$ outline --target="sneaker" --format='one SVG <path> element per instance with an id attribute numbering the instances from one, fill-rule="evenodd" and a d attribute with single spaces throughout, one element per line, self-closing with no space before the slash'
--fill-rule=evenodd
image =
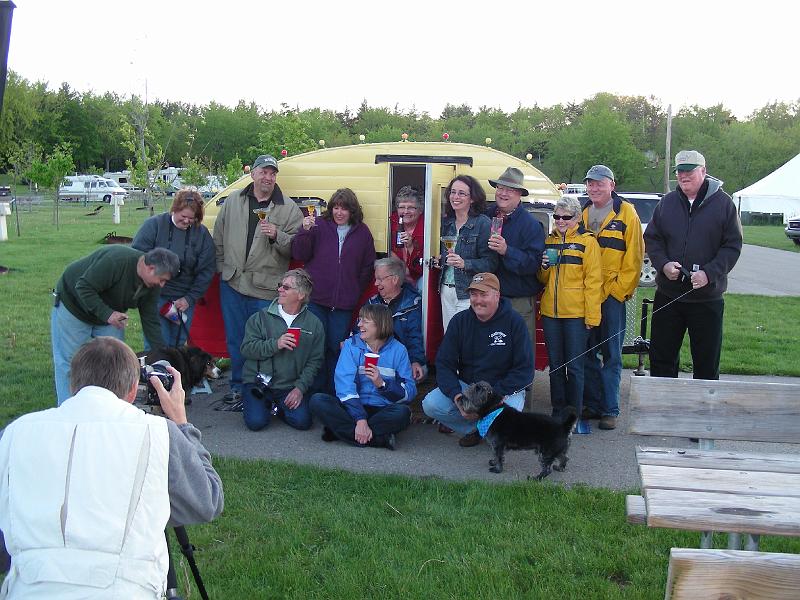
<path id="1" fill-rule="evenodd" d="M 459 446 L 464 447 L 472 447 L 478 445 L 481 441 L 481 436 L 476 430 L 462 437 L 459 441 Z"/>
<path id="2" fill-rule="evenodd" d="M 227 404 L 237 404 L 242 400 L 240 391 L 232 390 L 223 397 L 223 401 Z"/>
<path id="3" fill-rule="evenodd" d="M 605 415 L 601 417 L 598 425 L 599 429 L 606 430 L 614 430 L 617 425 L 617 417 L 612 415 Z"/>
<path id="4" fill-rule="evenodd" d="M 581 414 L 581 419 L 586 420 L 596 420 L 601 418 L 600 414 L 588 408 L 584 407 Z"/>

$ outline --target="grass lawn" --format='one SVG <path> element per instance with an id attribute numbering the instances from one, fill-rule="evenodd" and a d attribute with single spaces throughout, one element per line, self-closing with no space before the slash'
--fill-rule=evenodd
<path id="1" fill-rule="evenodd" d="M 745 243 L 772 248 L 796 252 L 800 252 L 800 246 L 797 245 L 785 235 L 784 226 L 751 225 L 743 227 L 743 237 Z"/>
<path id="2" fill-rule="evenodd" d="M 226 511 L 216 523 L 188 528 L 211 598 L 494 598 L 662 599 L 670 546 L 698 547 L 699 535 L 625 524 L 624 493 L 581 487 L 569 489 L 548 483 L 499 485 L 480 482 L 456 483 L 432 479 L 364 475 L 271 462 L 216 459 L 226 489 Z M 125 205 L 121 225 L 112 225 L 109 206 L 93 217 L 85 217 L 86 207 L 64 206 L 58 232 L 51 223 L 51 207 L 42 204 L 20 214 L 22 237 L 16 237 L 13 216 L 9 226 L 10 241 L 0 244 L 0 264 L 13 269 L 0 278 L 0 358 L 4 366 L 0 398 L 0 425 L 22 413 L 53 406 L 52 369 L 49 338 L 50 290 L 67 263 L 92 251 L 107 232 L 132 236 L 148 213 Z M 796 342 L 800 335 L 800 309 L 795 298 L 728 297 L 723 368 L 725 372 L 800 374 Z M 800 541 L 773 537 L 762 540 L 763 550 L 800 553 Z M 132 311 L 127 341 L 137 350 L 142 345 L 138 316 Z M 185 597 L 198 598 L 192 584 L 181 584 Z M 190 577 L 181 560 L 180 579 Z"/>

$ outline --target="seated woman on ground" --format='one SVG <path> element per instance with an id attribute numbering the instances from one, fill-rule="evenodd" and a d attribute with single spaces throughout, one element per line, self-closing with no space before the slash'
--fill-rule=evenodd
<path id="1" fill-rule="evenodd" d="M 339 439 L 360 447 L 367 446 L 395 448 L 395 435 L 409 426 L 411 413 L 409 404 L 416 394 L 416 385 L 413 378 L 407 351 L 394 337 L 391 312 L 387 306 L 376 304 L 366 304 L 359 311 L 359 334 L 347 339 L 343 345 L 335 371 L 336 396 L 322 393 L 313 394 L 310 401 L 311 412 L 323 425 L 322 440 L 329 441 Z"/>

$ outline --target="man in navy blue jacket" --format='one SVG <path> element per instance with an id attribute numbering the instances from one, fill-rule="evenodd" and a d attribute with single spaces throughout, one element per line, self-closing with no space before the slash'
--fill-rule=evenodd
<path id="1" fill-rule="evenodd" d="M 455 402 L 469 384 L 484 380 L 493 386 L 494 391 L 503 396 L 505 404 L 522 411 L 525 399 L 525 389 L 533 380 L 533 347 L 523 319 L 511 306 L 510 300 L 500 297 L 500 284 L 497 277 L 490 273 L 479 273 L 474 276 L 468 288 L 470 295 L 470 308 L 456 314 L 451 321 L 438 352 L 436 363 L 438 388 L 431 391 L 423 401 L 423 409 L 426 414 L 463 436 L 459 442 L 462 447 L 477 445 L 480 441 L 474 420 L 467 419 L 459 410 Z"/>
<path id="2" fill-rule="evenodd" d="M 495 188 L 495 205 L 486 213 L 490 218 L 499 217 L 503 219 L 502 231 L 500 235 L 493 234 L 489 240 L 488 246 L 501 257 L 497 275 L 500 282 L 502 297 L 510 299 L 512 308 L 520 314 L 524 320 L 532 342 L 535 344 L 535 311 L 536 297 L 543 287 L 536 276 L 541 264 L 545 241 L 545 233 L 539 221 L 529 213 L 521 203 L 521 198 L 528 195 L 528 191 L 524 184 L 524 173 L 519 169 L 510 167 L 497 180 L 489 180 L 490 185 Z"/>

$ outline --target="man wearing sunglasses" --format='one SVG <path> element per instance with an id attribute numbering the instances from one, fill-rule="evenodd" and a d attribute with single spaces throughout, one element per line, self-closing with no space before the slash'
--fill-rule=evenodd
<path id="1" fill-rule="evenodd" d="M 685 333 L 689 333 L 694 378 L 715 380 L 719 378 L 719 364 L 721 348 L 724 305 L 723 295 L 727 287 L 727 275 L 735 266 L 742 248 L 742 226 L 731 197 L 721 189 L 723 182 L 707 174 L 705 157 L 696 150 L 683 150 L 675 156 L 675 170 L 678 186 L 676 190 L 664 196 L 657 206 L 644 234 L 647 252 L 658 274 L 651 329 L 650 362 L 651 376 L 678 377 L 679 354 Z"/>
<path id="2" fill-rule="evenodd" d="M 626 324 L 625 301 L 632 296 L 639 282 L 644 249 L 640 219 L 633 205 L 615 193 L 615 177 L 611 169 L 604 165 L 594 165 L 588 171 L 584 180 L 590 201 L 585 204 L 582 215 L 584 226 L 594 233 L 600 246 L 603 282 L 600 326 L 591 330 L 588 343 L 590 349 L 585 362 L 583 419 L 600 418 L 599 429 L 615 430 L 619 409 L 619 389 L 622 366 L 622 349 Z"/>

